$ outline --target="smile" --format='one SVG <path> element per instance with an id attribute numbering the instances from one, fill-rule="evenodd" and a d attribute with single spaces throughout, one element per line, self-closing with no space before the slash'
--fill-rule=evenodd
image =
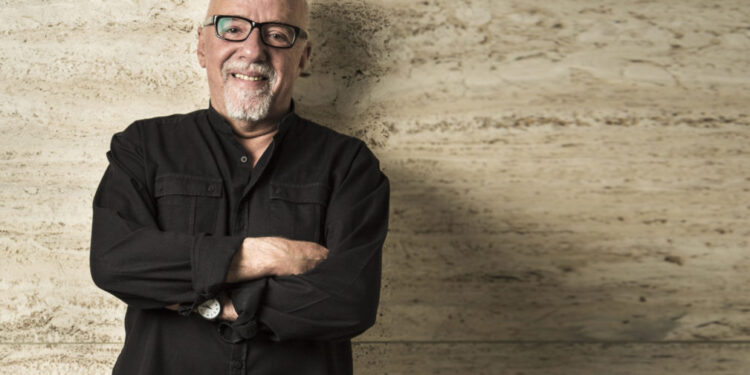
<path id="1" fill-rule="evenodd" d="M 247 81 L 258 81 L 265 80 L 265 77 L 259 76 L 248 76 L 243 74 L 237 73 L 233 73 L 232 76 L 239 79 Z"/>

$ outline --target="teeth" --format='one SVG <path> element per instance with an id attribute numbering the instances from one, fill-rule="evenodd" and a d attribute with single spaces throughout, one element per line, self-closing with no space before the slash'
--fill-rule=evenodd
<path id="1" fill-rule="evenodd" d="M 258 76 L 252 77 L 237 73 L 233 75 L 237 78 L 248 81 L 258 81 L 263 79 L 262 77 Z"/>

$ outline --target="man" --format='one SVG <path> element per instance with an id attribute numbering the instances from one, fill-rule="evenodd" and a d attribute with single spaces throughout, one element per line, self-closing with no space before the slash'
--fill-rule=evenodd
<path id="1" fill-rule="evenodd" d="M 95 284 L 127 303 L 125 344 L 113 369 L 116 374 L 352 374 L 351 338 L 373 325 L 379 298 L 381 249 L 387 232 L 389 183 L 378 167 L 378 161 L 361 141 L 332 131 L 296 116 L 292 99 L 293 84 L 308 62 L 311 46 L 307 36 L 308 10 L 305 0 L 213 0 L 198 35 L 197 58 L 207 74 L 210 91 L 210 108 L 187 114 L 138 121 L 113 137 L 108 158 L 110 162 L 94 198 L 90 268 Z"/>

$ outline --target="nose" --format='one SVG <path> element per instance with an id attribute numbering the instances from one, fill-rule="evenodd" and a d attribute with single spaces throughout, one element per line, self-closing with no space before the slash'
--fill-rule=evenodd
<path id="1" fill-rule="evenodd" d="M 254 28 L 246 39 L 241 42 L 236 42 L 240 45 L 236 53 L 237 57 L 242 59 L 246 59 L 251 62 L 262 61 L 267 61 L 267 47 L 263 42 L 261 38 L 260 29 L 258 28 Z"/>

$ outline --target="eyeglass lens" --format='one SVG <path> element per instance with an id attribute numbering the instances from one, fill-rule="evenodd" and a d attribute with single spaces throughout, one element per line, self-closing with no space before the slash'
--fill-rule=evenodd
<path id="1" fill-rule="evenodd" d="M 295 30 L 289 25 L 270 23 L 261 24 L 260 31 L 263 42 L 271 46 L 284 48 L 289 47 L 295 42 Z M 251 23 L 244 19 L 231 17 L 222 17 L 217 20 L 216 30 L 221 38 L 231 41 L 242 41 L 248 37 L 253 28 Z"/>

